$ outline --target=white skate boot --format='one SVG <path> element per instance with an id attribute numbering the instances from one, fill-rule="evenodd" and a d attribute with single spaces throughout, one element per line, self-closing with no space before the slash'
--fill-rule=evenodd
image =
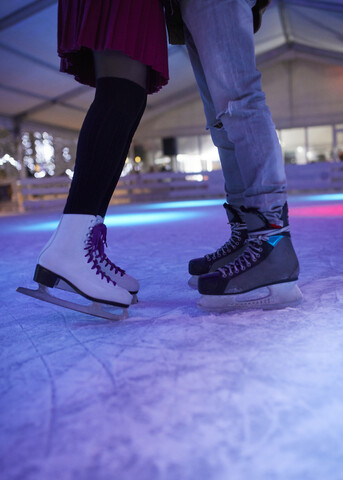
<path id="1" fill-rule="evenodd" d="M 132 295 L 126 290 L 115 283 L 101 268 L 99 260 L 102 255 L 104 246 L 103 230 L 96 217 L 92 215 L 64 214 L 56 231 L 41 253 L 39 257 L 34 276 L 34 280 L 39 284 L 38 290 L 33 290 L 18 288 L 19 292 L 59 305 L 75 310 L 94 315 L 112 319 L 123 318 L 123 315 L 119 316 L 103 309 L 101 304 L 125 309 L 132 303 Z M 51 288 L 56 286 L 79 294 L 93 302 L 91 305 L 80 305 L 61 299 L 50 294 L 47 287 Z"/>
<path id="2" fill-rule="evenodd" d="M 99 264 L 101 268 L 111 279 L 113 281 L 118 285 L 131 293 L 133 297 L 132 303 L 138 303 L 137 295 L 139 288 L 139 282 L 134 278 L 126 273 L 126 271 L 122 269 L 111 261 L 106 254 L 103 247 L 99 259 Z M 103 245 L 107 246 L 107 228 L 104 224 L 104 218 L 98 215 L 97 217 L 97 225 L 101 225 L 103 240 Z"/>

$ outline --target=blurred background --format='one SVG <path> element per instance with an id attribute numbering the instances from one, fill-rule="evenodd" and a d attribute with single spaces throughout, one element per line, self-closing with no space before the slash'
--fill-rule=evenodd
<path id="1" fill-rule="evenodd" d="M 0 2 L 0 214 L 61 208 L 65 200 L 73 172 L 78 133 L 87 110 L 94 96 L 94 89 L 78 84 L 70 75 L 59 73 L 59 59 L 56 52 L 57 36 L 57 0 L 13 0 Z M 263 26 L 255 37 L 258 69 L 262 72 L 263 85 L 282 147 L 290 191 L 303 192 L 343 191 L 343 0 L 274 0 L 264 15 Z M 111 203 L 125 203 L 173 198 L 199 198 L 223 196 L 224 190 L 218 154 L 205 127 L 205 117 L 186 49 L 182 46 L 169 46 L 170 83 L 160 92 L 149 96 L 147 109 L 133 141 L 120 183 Z"/>

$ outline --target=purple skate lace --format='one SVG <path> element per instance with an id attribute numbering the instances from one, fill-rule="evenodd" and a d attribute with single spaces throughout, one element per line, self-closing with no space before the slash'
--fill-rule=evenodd
<path id="1" fill-rule="evenodd" d="M 107 256 L 104 250 L 104 246 L 107 246 L 107 227 L 103 223 L 95 226 L 94 229 L 100 229 L 95 234 L 97 237 L 97 248 L 99 252 L 100 258 L 100 263 L 105 263 L 105 267 L 109 266 L 110 270 L 115 270 L 115 274 L 120 273 L 121 276 L 124 276 L 125 271 L 118 266 L 113 263 Z"/>
<path id="2" fill-rule="evenodd" d="M 106 279 L 108 283 L 112 282 L 116 286 L 116 282 L 109 277 L 102 269 L 100 263 L 105 263 L 105 266 L 109 266 L 111 270 L 115 269 L 115 273 L 119 272 L 122 277 L 126 272 L 120 268 L 110 261 L 105 253 L 105 246 L 107 246 L 107 227 L 103 224 L 98 224 L 92 228 L 87 240 L 85 248 L 87 252 L 86 257 L 88 257 L 88 263 L 93 262 L 92 269 L 96 269 L 96 274 L 100 274 L 102 278 Z"/>

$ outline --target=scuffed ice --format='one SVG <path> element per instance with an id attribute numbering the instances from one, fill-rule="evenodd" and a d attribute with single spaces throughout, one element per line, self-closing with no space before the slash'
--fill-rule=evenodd
<path id="1" fill-rule="evenodd" d="M 88 316 L 23 296 L 15 292 L 17 286 L 33 286 L 32 275 L 38 253 L 50 235 L 49 222 L 58 221 L 59 214 L 37 214 L 0 218 L 1 262 L 0 296 L 1 338 L 0 473 L 4 480 L 206 480 L 341 480 L 343 476 L 343 275 L 342 202 L 317 202 L 311 205 L 304 199 L 290 199 L 293 241 L 301 262 L 300 286 L 305 297 L 301 307 L 275 311 L 251 311 L 218 315 L 201 312 L 196 305 L 199 294 L 188 287 L 187 261 L 217 247 L 227 239 L 225 213 L 220 205 L 168 209 L 151 205 L 111 207 L 110 214 L 120 214 L 120 227 L 110 226 L 108 235 L 112 259 L 141 281 L 139 303 L 130 307 L 128 319 L 116 323 Z M 138 220 L 147 212 L 175 212 L 168 223 L 145 223 Z M 126 214 L 131 220 L 137 214 L 137 221 L 123 222 Z"/>

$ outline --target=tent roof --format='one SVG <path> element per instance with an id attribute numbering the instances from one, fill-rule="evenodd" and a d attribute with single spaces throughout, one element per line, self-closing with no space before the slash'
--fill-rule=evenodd
<path id="1" fill-rule="evenodd" d="M 5 0 L 0 3 L 0 116 L 3 123 L 11 125 L 19 122 L 49 125 L 70 130 L 78 130 L 89 105 L 94 95 L 94 89 L 76 83 L 71 76 L 59 72 L 59 60 L 56 53 L 57 23 L 57 0 Z M 257 60 L 259 67 L 272 62 L 300 57 L 313 58 L 317 60 L 343 65 L 343 0 L 274 0 L 265 13 L 262 29 L 255 37 Z M 171 46 L 169 62 L 171 81 L 158 95 L 149 96 L 148 107 L 143 120 L 148 120 L 179 104 L 193 100 L 198 94 L 185 47 L 181 46 Z"/>

